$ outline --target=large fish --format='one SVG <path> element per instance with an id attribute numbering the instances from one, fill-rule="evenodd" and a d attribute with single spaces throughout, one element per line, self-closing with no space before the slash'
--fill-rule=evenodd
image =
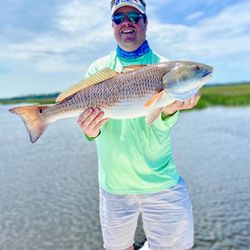
<path id="1" fill-rule="evenodd" d="M 104 117 L 115 119 L 127 119 L 145 116 L 147 124 L 152 124 L 162 111 L 165 106 L 170 104 L 177 100 L 185 100 L 191 98 L 211 77 L 213 71 L 212 67 L 200 63 L 184 61 L 172 61 L 149 65 L 136 65 L 125 67 L 121 73 L 116 72 L 109 68 L 104 69 L 68 89 L 58 96 L 55 104 L 51 105 L 14 107 L 10 111 L 20 116 L 23 120 L 29 133 L 31 142 L 34 143 L 41 135 L 50 123 L 63 118 L 77 116 L 89 107 L 98 108 L 104 112 Z"/>

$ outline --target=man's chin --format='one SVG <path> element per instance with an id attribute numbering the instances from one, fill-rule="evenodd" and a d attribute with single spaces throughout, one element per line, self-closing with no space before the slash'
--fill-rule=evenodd
<path id="1" fill-rule="evenodd" d="M 126 43 L 133 42 L 137 41 L 136 40 L 136 37 L 135 37 L 131 35 L 122 35 L 121 38 L 122 41 Z"/>

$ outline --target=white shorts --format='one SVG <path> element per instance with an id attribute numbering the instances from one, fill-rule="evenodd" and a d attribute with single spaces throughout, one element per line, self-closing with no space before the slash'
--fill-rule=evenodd
<path id="1" fill-rule="evenodd" d="M 109 250 L 120 250 L 125 249 L 134 244 L 134 237 L 139 214 L 142 214 L 143 227 L 145 232 L 149 247 L 152 250 L 179 250 L 188 249 L 193 246 L 193 223 L 192 206 L 184 180 L 180 176 L 178 183 L 174 186 L 163 191 L 148 194 L 130 195 L 117 195 L 106 192 L 102 189 L 100 189 L 100 218 L 104 243 L 104 247 Z"/>

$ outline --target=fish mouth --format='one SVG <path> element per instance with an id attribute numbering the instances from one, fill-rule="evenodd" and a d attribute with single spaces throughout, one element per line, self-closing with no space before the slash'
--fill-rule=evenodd
<path id="1" fill-rule="evenodd" d="M 204 74 L 202 78 L 205 78 L 209 76 L 212 76 L 213 71 L 211 70 L 209 71 L 208 71 Z"/>

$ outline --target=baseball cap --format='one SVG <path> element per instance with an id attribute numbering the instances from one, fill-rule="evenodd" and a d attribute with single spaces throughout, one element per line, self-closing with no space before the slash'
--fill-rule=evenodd
<path id="1" fill-rule="evenodd" d="M 113 15 L 116 11 L 118 9 L 125 6 L 129 6 L 134 8 L 136 9 L 143 14 L 146 14 L 146 9 L 140 1 L 141 0 L 115 0 L 115 1 L 112 7 L 111 11 L 111 15 Z"/>

